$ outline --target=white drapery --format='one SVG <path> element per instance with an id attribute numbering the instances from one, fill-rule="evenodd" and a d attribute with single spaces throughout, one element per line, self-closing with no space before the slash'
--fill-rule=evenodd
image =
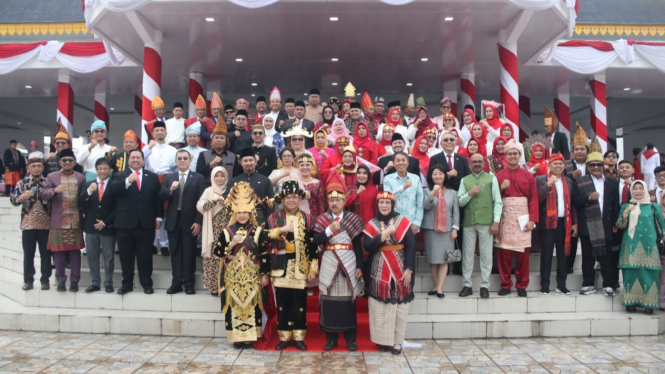
<path id="1" fill-rule="evenodd" d="M 0 74 L 7 74 L 12 72 L 17 69 L 28 61 L 34 58 L 39 55 L 43 48 L 41 45 L 27 52 L 13 56 L 2 58 L 0 58 Z"/>

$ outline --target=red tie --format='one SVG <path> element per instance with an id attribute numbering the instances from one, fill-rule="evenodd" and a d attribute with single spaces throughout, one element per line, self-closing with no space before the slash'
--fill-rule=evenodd
<path id="1" fill-rule="evenodd" d="M 629 187 L 627 183 L 624 183 L 624 185 L 622 191 L 621 203 L 622 205 L 628 203 L 629 199 Z"/>
<path id="2" fill-rule="evenodd" d="M 447 155 L 448 161 L 449 171 L 453 170 L 452 160 L 451 159 L 451 155 Z"/>
<path id="3" fill-rule="evenodd" d="M 136 182 L 138 190 L 140 191 L 141 187 L 140 175 L 140 171 L 136 171 L 135 174 L 137 175 L 137 179 Z"/>
<path id="4" fill-rule="evenodd" d="M 100 179 L 100 184 L 98 194 L 99 192 L 99 196 L 98 197 L 101 202 L 102 198 L 104 190 L 104 181 L 101 181 Z"/>
<path id="5" fill-rule="evenodd" d="M 335 221 L 339 222 L 340 220 L 340 218 L 339 217 L 335 217 Z"/>

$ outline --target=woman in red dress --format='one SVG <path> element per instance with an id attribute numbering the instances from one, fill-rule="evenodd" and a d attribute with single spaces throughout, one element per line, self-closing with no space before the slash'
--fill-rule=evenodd
<path id="1" fill-rule="evenodd" d="M 357 155 L 373 164 L 377 164 L 378 156 L 377 144 L 373 138 L 369 130 L 369 126 L 364 122 L 357 122 L 354 132 L 353 146 L 357 152 Z"/>
<path id="2" fill-rule="evenodd" d="M 324 203 L 325 197 L 325 191 L 324 184 L 312 176 L 317 173 L 315 167 L 316 163 L 315 160 L 310 154 L 301 154 L 297 160 L 297 165 L 299 173 L 298 181 L 305 192 L 306 196 L 302 201 L 300 205 L 300 210 L 304 211 L 316 217 L 325 212 L 325 207 Z"/>
<path id="3" fill-rule="evenodd" d="M 357 183 L 357 190 L 349 193 L 347 196 L 347 207 L 350 203 L 352 207 L 351 211 L 360 211 L 360 216 L 363 220 L 366 223 L 376 216 L 376 208 L 375 199 L 379 192 L 377 188 L 373 184 L 369 168 L 364 165 L 359 165 L 356 173 Z"/>

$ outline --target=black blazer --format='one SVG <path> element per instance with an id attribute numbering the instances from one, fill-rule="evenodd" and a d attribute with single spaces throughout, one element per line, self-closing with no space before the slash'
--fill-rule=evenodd
<path id="1" fill-rule="evenodd" d="M 448 188 L 458 191 L 462 178 L 463 178 L 471 173 L 467 158 L 456 153 L 453 153 L 453 164 L 454 168 L 457 172 L 457 176 L 453 177 L 446 177 L 444 183 L 447 189 Z M 450 171 L 448 165 L 447 157 L 444 151 L 431 156 L 428 174 L 429 175 L 434 166 L 438 164 L 443 166 L 446 172 Z"/>
<path id="2" fill-rule="evenodd" d="M 84 217 L 84 224 L 83 228 L 85 233 L 95 233 L 106 236 L 111 236 L 115 234 L 113 228 L 115 216 L 115 200 L 114 193 L 109 188 L 111 184 L 111 179 L 107 179 L 104 184 L 104 191 L 101 203 L 99 200 L 99 183 L 96 191 L 89 195 L 87 190 L 92 183 L 97 183 L 96 179 L 93 181 L 85 182 L 81 193 L 78 198 L 78 206 L 83 207 Z M 97 223 L 97 220 L 101 220 L 105 226 L 102 230 L 96 230 L 93 225 Z"/>
<path id="3" fill-rule="evenodd" d="M 256 171 L 263 175 L 267 177 L 277 168 L 277 160 L 276 151 L 274 147 L 266 146 L 264 145 L 259 148 L 254 146 L 251 147 L 259 157 L 256 167 Z M 237 164 L 237 169 L 234 170 L 234 176 L 240 175 L 243 171 L 242 166 L 238 160 Z"/>
<path id="4" fill-rule="evenodd" d="M 180 194 L 178 188 L 171 193 L 170 188 L 173 182 L 177 182 L 180 178 L 178 171 L 167 175 L 164 179 L 162 187 L 159 196 L 161 201 L 168 201 L 168 207 L 166 212 L 165 227 L 166 231 L 176 231 L 178 230 L 190 232 L 192 224 L 197 223 L 202 224 L 202 214 L 196 209 L 196 205 L 202 194 L 205 189 L 205 183 L 203 177 L 199 174 L 188 170 L 188 172 L 183 194 L 183 200 L 181 206 L 181 227 L 176 227 L 178 210 L 178 206 Z"/>
<path id="5" fill-rule="evenodd" d="M 570 156 L 570 152 L 568 144 L 568 137 L 564 134 L 559 132 L 555 132 L 554 137 L 552 143 L 553 147 L 551 152 L 552 154 L 560 152 L 564 157 L 565 160 L 568 160 Z"/>
<path id="6" fill-rule="evenodd" d="M 620 209 L 620 198 L 618 186 L 618 182 L 611 178 L 605 178 L 604 185 L 604 195 L 602 219 L 606 240 L 608 244 L 608 250 L 611 250 L 610 246 L 614 244 L 617 236 L 613 234 L 612 230 L 618 218 Z M 589 235 L 585 208 L 590 205 L 599 203 L 598 202 L 589 200 L 589 195 L 581 193 L 578 186 L 580 182 L 588 181 L 592 178 L 589 174 L 575 180 L 572 196 L 571 195 L 572 204 L 577 207 L 577 214 L 579 225 L 579 235 Z"/>
<path id="7" fill-rule="evenodd" d="M 407 168 L 407 172 L 417 175 L 420 175 L 419 159 L 409 156 L 409 164 Z M 381 157 L 378 160 L 378 165 L 383 171 L 388 164 L 388 163 L 394 159 L 394 154 Z M 381 183 L 381 172 L 376 172 L 373 176 L 373 181 L 376 186 L 379 186 Z M 384 177 L 391 174 L 396 172 L 396 169 L 393 167 L 387 171 L 384 171 Z"/>
<path id="8" fill-rule="evenodd" d="M 115 196 L 115 216 L 114 225 L 116 229 L 135 229 L 137 228 L 154 230 L 156 219 L 164 217 L 164 204 L 159 198 L 159 194 L 161 186 L 157 175 L 143 168 L 143 175 L 140 192 L 137 186 L 136 182 L 131 184 L 129 188 L 125 188 L 125 180 L 132 172 L 131 168 L 114 176 L 111 185 L 111 189 Z"/>
<path id="9" fill-rule="evenodd" d="M 286 113 L 286 112 L 280 110 L 277 116 L 274 127 L 276 131 L 281 132 L 282 130 L 282 126 L 280 126 L 280 121 L 284 121 L 284 125 L 286 125 L 288 121 L 288 116 Z"/>
<path id="10" fill-rule="evenodd" d="M 556 187 L 548 188 L 546 184 L 548 179 L 548 175 L 542 175 L 535 178 L 539 201 L 539 224 L 538 228 L 541 230 L 546 230 L 545 224 L 547 215 L 547 198 L 550 193 L 554 193 L 556 196 Z M 577 223 L 577 209 L 572 203 L 572 195 L 574 186 L 574 182 L 569 178 L 564 176 L 566 182 L 568 186 L 568 190 L 571 197 L 571 214 L 572 224 Z"/>

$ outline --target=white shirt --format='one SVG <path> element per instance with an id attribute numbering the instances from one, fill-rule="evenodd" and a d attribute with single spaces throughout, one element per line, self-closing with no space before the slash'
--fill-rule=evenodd
<path id="1" fill-rule="evenodd" d="M 165 123 L 167 134 L 165 141 L 166 144 L 177 143 L 185 143 L 185 118 L 176 119 L 175 117 L 165 121 Z"/>
<path id="2" fill-rule="evenodd" d="M 189 146 L 182 148 L 188 151 L 192 156 L 192 161 L 189 168 L 191 171 L 196 172 L 196 167 L 198 159 L 199 156 L 201 152 L 206 151 L 206 149 L 198 146 L 194 147 L 192 147 L 188 145 Z"/>
<path id="3" fill-rule="evenodd" d="M 111 147 L 110 145 L 106 144 L 102 146 L 96 145 L 89 151 L 89 144 L 83 147 L 79 152 L 76 158 L 78 163 L 82 165 L 84 172 L 96 173 L 95 162 L 100 158 L 105 157 L 105 154 L 110 151 Z"/>
<path id="4" fill-rule="evenodd" d="M 561 218 L 565 217 L 565 200 L 563 188 L 563 181 L 561 176 L 555 183 L 555 185 L 557 196 L 557 217 Z"/>
<path id="5" fill-rule="evenodd" d="M 619 194 L 620 202 L 623 201 L 623 191 L 624 187 L 626 184 L 624 180 L 625 179 L 620 179 L 619 182 Z M 630 199 L 630 192 L 628 192 L 629 197 Z M 630 185 L 629 186 L 630 188 Z"/>
<path id="6" fill-rule="evenodd" d="M 448 155 L 444 150 L 443 152 L 442 152 L 445 158 L 445 162 L 447 166 L 448 164 L 449 157 L 450 155 L 450 164 L 452 165 L 452 169 L 450 170 L 453 170 L 455 165 L 455 153 L 453 152 L 452 154 Z"/>
<path id="7" fill-rule="evenodd" d="M 98 192 L 101 186 L 101 180 L 98 176 L 96 179 L 97 187 L 98 185 L 97 191 L 91 192 L 88 189 L 87 192 L 88 192 L 88 196 L 91 196 L 93 192 Z M 108 176 L 107 179 L 103 181 L 104 183 L 104 187 L 103 185 L 104 190 L 104 194 L 106 191 L 108 186 L 109 180 Z"/>
<path id="8" fill-rule="evenodd" d="M 177 151 L 176 148 L 167 144 L 160 144 L 158 143 L 151 149 L 146 145 L 143 150 L 145 161 L 145 168 L 159 175 L 168 174 L 176 170 L 175 157 Z"/>
<path id="9" fill-rule="evenodd" d="M 142 183 L 143 169 L 138 170 L 139 174 L 137 175 L 137 179 L 139 182 L 140 185 Z M 125 183 L 125 188 L 127 189 L 131 186 L 131 182 L 130 184 L 126 178 Z M 130 168 L 129 169 L 132 173 L 136 174 L 137 171 Z"/>
<path id="10" fill-rule="evenodd" d="M 657 187 L 655 191 L 656 195 L 657 202 L 659 206 L 662 204 L 662 197 L 663 189 L 662 189 L 659 187 Z"/>
<path id="11" fill-rule="evenodd" d="M 407 135 L 408 130 L 407 128 L 401 125 L 400 125 L 395 128 L 395 132 L 401 134 L 403 138 L 405 143 L 405 147 L 408 148 L 410 144 L 410 142 L 408 138 L 408 133 Z M 381 142 L 381 139 L 383 135 L 383 129 L 385 125 L 385 123 L 381 123 L 383 124 L 380 124 L 377 130 L 376 138 L 377 142 Z"/>
<path id="12" fill-rule="evenodd" d="M 342 213 L 340 215 L 336 215 L 333 213 L 332 212 L 333 217 L 333 221 L 337 221 L 337 218 L 339 218 L 340 223 L 343 218 L 344 214 L 343 210 Z M 333 232 L 327 227 L 325 231 L 325 232 L 328 238 L 329 237 L 333 235 Z"/>
<path id="13" fill-rule="evenodd" d="M 574 162 L 577 168 L 577 170 L 580 170 L 582 174 L 580 175 L 585 176 L 587 171 L 586 162 L 582 164 L 580 164 L 575 161 Z"/>
<path id="14" fill-rule="evenodd" d="M 604 185 L 605 177 L 603 176 L 599 179 L 598 179 L 593 176 L 591 176 L 593 183 L 594 183 L 595 191 L 599 193 L 598 204 L 599 202 L 601 215 L 601 217 L 603 212 L 604 198 Z"/>

